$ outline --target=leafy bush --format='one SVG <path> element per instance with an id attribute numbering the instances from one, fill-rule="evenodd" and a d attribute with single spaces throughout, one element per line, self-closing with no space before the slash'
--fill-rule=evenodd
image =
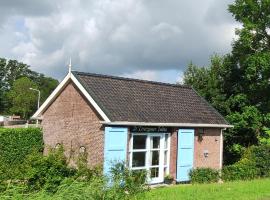
<path id="1" fill-rule="evenodd" d="M 244 180 L 250 180 L 256 178 L 258 175 L 258 170 L 256 167 L 255 163 L 247 159 L 243 159 L 238 162 L 232 165 L 226 166 L 222 169 L 222 179 L 225 181 Z"/>
<path id="2" fill-rule="evenodd" d="M 131 197 L 136 195 L 136 194 L 145 192 L 148 188 L 146 181 L 147 177 L 147 172 L 144 170 L 131 170 L 127 168 L 123 162 L 121 164 L 121 162 L 113 165 L 111 169 L 111 175 L 112 173 L 111 180 L 112 178 L 111 190 L 117 192 L 115 193 L 122 194 L 122 195 L 120 199 L 128 199 Z"/>
<path id="3" fill-rule="evenodd" d="M 263 130 L 264 132 L 258 136 L 258 141 L 259 139 L 260 144 L 265 145 L 270 145 L 270 129 L 268 128 L 264 128 Z"/>
<path id="4" fill-rule="evenodd" d="M 103 176 L 102 172 L 103 173 L 101 165 L 99 165 L 89 168 L 88 164 L 87 163 L 87 154 L 86 152 L 84 153 L 79 155 L 77 161 L 77 167 L 76 178 L 78 178 L 84 180 L 91 180 L 91 179 L 96 177 Z"/>
<path id="5" fill-rule="evenodd" d="M 224 181 L 243 180 L 248 180 L 253 179 L 257 177 L 270 177 L 270 145 L 266 144 L 262 144 L 258 146 L 252 146 L 248 148 L 247 148 L 242 157 L 241 160 L 234 164 L 233 165 L 225 166 L 222 171 L 222 178 Z"/>
<path id="6" fill-rule="evenodd" d="M 81 154 L 79 155 L 76 169 L 69 167 L 65 156 L 64 155 L 64 150 L 62 146 L 56 149 L 51 149 L 48 155 L 43 156 L 43 146 L 41 130 L 36 128 L 9 129 L 1 128 L 0 133 L 0 198 L 13 199 L 27 199 L 31 198 L 62 199 L 68 197 L 72 199 L 84 198 L 89 199 L 129 199 L 135 197 L 138 193 L 142 193 L 147 189 L 146 182 L 146 171 L 132 171 L 125 167 L 124 163 L 117 163 L 112 169 L 112 176 L 110 180 L 102 174 L 101 166 L 90 168 L 87 165 L 87 154 Z"/>
<path id="7" fill-rule="evenodd" d="M 270 145 L 264 144 L 262 145 L 256 146 L 252 146 L 247 149 L 243 156 L 243 159 L 245 159 L 249 160 L 254 163 L 256 167 L 258 170 L 258 176 L 261 177 L 270 177 Z"/>
<path id="8" fill-rule="evenodd" d="M 23 163 L 27 156 L 33 152 L 33 151 L 42 152 L 43 148 L 43 142 L 41 129 L 37 128 L 16 128 L 12 129 L 8 128 L 1 128 L 0 131 L 0 180 L 5 180 L 17 178 L 21 178 L 21 167 L 22 169 L 21 163 Z"/>
<path id="9" fill-rule="evenodd" d="M 190 171 L 189 175 L 192 183 L 211 183 L 218 182 L 219 178 L 219 171 L 214 169 L 208 168 L 198 168 Z"/>
<path id="10" fill-rule="evenodd" d="M 122 164 L 117 164 L 113 167 L 115 172 L 119 171 L 122 175 L 114 174 L 114 179 L 109 182 L 107 178 L 102 175 L 98 175 L 97 173 L 92 173 L 91 178 L 83 178 L 85 177 L 80 171 L 80 177 L 77 173 L 68 177 L 64 177 L 61 181 L 59 185 L 54 182 L 49 182 L 43 183 L 44 188 L 40 187 L 38 191 L 34 191 L 30 190 L 25 184 L 12 184 L 0 193 L 0 199 L 4 198 L 7 199 L 72 199 L 79 199 L 102 200 L 104 199 L 109 200 L 121 200 L 136 199 L 137 194 L 143 195 L 147 188 L 145 185 L 145 181 L 146 175 L 144 171 L 138 172 L 133 172 L 122 166 Z M 47 180 L 48 177 L 42 176 L 38 177 L 42 180 Z M 53 186 L 55 186 L 54 190 L 50 190 Z M 51 186 L 49 191 L 47 185 Z M 37 168 L 38 170 L 42 170 L 42 168 Z M 39 181 L 34 183 L 40 183 Z M 54 174 L 51 173 L 50 176 Z M 38 185 L 41 186 L 42 184 Z"/>
<path id="11" fill-rule="evenodd" d="M 28 157 L 24 164 L 25 168 L 25 177 L 27 185 L 30 190 L 39 190 L 43 189 L 47 191 L 52 193 L 57 191 L 58 187 L 65 178 L 74 176 L 76 171 L 73 169 L 67 166 L 66 158 L 64 155 L 64 149 L 61 147 L 57 149 L 51 150 L 46 157 L 39 153 L 34 153 Z"/>

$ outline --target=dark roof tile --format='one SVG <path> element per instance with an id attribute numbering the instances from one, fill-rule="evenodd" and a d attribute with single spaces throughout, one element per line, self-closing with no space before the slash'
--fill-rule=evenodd
<path id="1" fill-rule="evenodd" d="M 220 124 L 228 124 L 224 118 L 211 106 L 190 87 L 181 85 L 164 83 L 134 79 L 111 76 L 88 73 L 76 72 L 73 71 L 73 73 L 78 80 L 85 88 L 94 99 L 99 106 L 108 117 L 112 121 L 146 122 L 169 123 L 185 123 Z"/>

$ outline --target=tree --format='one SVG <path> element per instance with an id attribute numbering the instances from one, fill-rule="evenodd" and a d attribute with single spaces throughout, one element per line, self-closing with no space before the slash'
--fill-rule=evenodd
<path id="1" fill-rule="evenodd" d="M 5 69 L 6 63 L 6 59 L 0 58 L 0 112 L 1 114 L 4 110 L 6 106 L 5 95 L 5 87 L 6 89 L 5 81 L 5 77 L 6 73 L 7 73 Z"/>
<path id="2" fill-rule="evenodd" d="M 270 129 L 266 128 L 264 130 L 264 134 L 260 135 L 259 139 L 260 143 L 261 144 L 270 145 Z"/>
<path id="3" fill-rule="evenodd" d="M 236 33 L 240 38 L 234 42 L 231 57 L 231 64 L 237 67 L 237 72 L 240 76 L 239 85 L 239 90 L 245 92 L 251 104 L 256 106 L 259 110 L 265 114 L 270 112 L 270 95 L 268 95 L 270 90 L 270 18 L 270 1 L 268 0 L 259 1 L 251 0 L 236 0 L 234 4 L 229 5 L 229 10 L 237 21 L 243 24 L 242 28 L 236 30 Z"/>
<path id="4" fill-rule="evenodd" d="M 27 77 L 34 82 L 37 86 L 40 91 L 41 89 L 41 103 L 45 100 L 56 87 L 58 85 L 58 81 L 52 78 L 44 76 L 44 75 L 31 70 L 29 66 L 23 63 L 21 63 L 15 60 L 7 60 L 3 58 L 0 58 L 0 113 L 4 113 L 8 114 L 11 110 L 10 108 L 11 106 L 7 100 L 8 99 L 6 95 L 11 88 L 14 83 L 14 81 L 22 77 Z"/>
<path id="5" fill-rule="evenodd" d="M 228 104 L 227 106 L 224 102 L 227 98 L 223 88 L 224 84 L 224 76 L 225 72 L 223 66 L 224 58 L 217 55 L 215 55 L 211 57 L 211 63 L 209 67 L 200 67 L 196 66 L 191 63 L 189 65 L 187 70 L 185 71 L 184 76 L 184 82 L 185 84 L 193 86 L 195 90 L 209 102 L 224 115 L 226 115 L 229 111 Z"/>
<path id="6" fill-rule="evenodd" d="M 237 21 L 243 24 L 242 28 L 237 30 L 236 33 L 240 38 L 233 44 L 233 55 L 238 58 L 256 54 L 258 52 L 269 52 L 270 44 L 270 17 L 269 19 L 270 11 L 269 7 L 270 5 L 270 0 L 236 0 L 233 4 L 229 5 L 229 10 Z"/>
<path id="7" fill-rule="evenodd" d="M 192 86 L 215 107 L 218 111 L 222 113 L 230 123 L 235 126 L 224 133 L 225 146 L 225 160 L 226 164 L 236 162 L 244 148 L 254 144 L 258 144 L 259 140 L 264 134 L 264 127 L 270 127 L 270 34 L 270 0 L 259 1 L 251 0 L 237 0 L 231 5 L 229 5 L 229 10 L 238 22 L 242 23 L 242 28 L 236 30 L 236 34 L 240 37 L 232 43 L 232 53 L 220 57 L 215 55 L 211 58 L 211 62 L 210 66 L 201 68 L 197 66 L 190 65 L 185 73 L 184 82 Z"/>
<path id="8" fill-rule="evenodd" d="M 37 94 L 35 93 L 31 90 L 28 88 L 37 88 L 37 86 L 33 81 L 26 77 L 23 77 L 15 80 L 11 89 L 7 94 L 7 96 L 11 103 L 10 112 L 16 114 L 20 115 L 23 119 L 28 119 L 29 117 L 33 112 L 36 108 L 37 104 Z"/>
<path id="9" fill-rule="evenodd" d="M 34 81 L 38 86 L 38 88 L 41 92 L 41 101 L 40 99 L 41 104 L 43 103 L 52 92 L 57 86 L 59 83 L 58 81 L 50 77 L 46 77 L 42 74 L 40 74 L 38 78 Z"/>

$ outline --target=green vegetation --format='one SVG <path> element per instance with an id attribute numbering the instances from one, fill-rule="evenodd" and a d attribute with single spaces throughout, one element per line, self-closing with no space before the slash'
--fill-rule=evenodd
<path id="1" fill-rule="evenodd" d="M 262 145 L 258 146 L 253 146 L 247 149 L 244 154 L 242 158 L 242 159 L 246 159 L 253 163 L 257 169 L 258 171 L 258 176 L 261 177 L 270 177 L 270 145 Z"/>
<path id="2" fill-rule="evenodd" d="M 22 171 L 23 167 L 22 164 L 28 156 L 34 152 L 43 152 L 43 141 L 41 129 L 35 128 L 17 128 L 15 129 L 1 128 L 0 131 L 0 181 L 14 179 L 22 176 Z"/>
<path id="3" fill-rule="evenodd" d="M 138 199 L 146 200 L 168 200 L 166 199 L 175 200 L 183 199 L 188 200 L 222 200 L 226 199 L 235 200 L 265 200 L 270 199 L 270 179 L 257 179 L 259 180 L 247 181 L 231 182 L 220 184 L 215 183 L 215 184 L 190 185 L 179 185 L 151 190 L 151 191 L 140 197 L 140 195 Z"/>
<path id="4" fill-rule="evenodd" d="M 264 128 L 264 132 L 260 135 L 259 134 L 259 138 L 258 136 L 260 144 L 269 145 L 270 145 L 270 129 L 266 128 Z"/>
<path id="5" fill-rule="evenodd" d="M 266 136 L 269 140 L 269 135 L 264 132 L 265 127 L 270 127 L 270 66 L 270 5 L 270 1 L 236 0 L 233 4 L 229 5 L 229 11 L 234 17 L 236 21 L 242 24 L 241 28 L 236 30 L 237 39 L 232 44 L 232 52 L 224 56 L 213 55 L 209 67 L 201 67 L 190 64 L 184 76 L 184 83 L 192 86 L 209 102 L 221 113 L 226 117 L 230 124 L 235 125 L 224 133 L 224 145 L 225 149 L 224 154 L 224 158 L 225 164 L 231 164 L 237 162 L 240 158 L 246 147 L 253 145 L 258 145 Z"/>
<path id="6" fill-rule="evenodd" d="M 9 111 L 11 112 L 9 113 L 17 113 L 25 119 L 30 116 L 33 110 L 37 109 L 36 103 L 37 105 L 37 100 L 36 93 L 35 93 L 31 90 L 28 88 L 37 88 L 36 84 L 33 81 L 26 77 L 22 77 L 14 81 L 13 85 L 10 91 L 6 93 L 7 98 L 11 101 L 9 101 L 12 106 Z"/>
<path id="7" fill-rule="evenodd" d="M 135 197 L 138 193 L 142 194 L 147 190 L 146 181 L 146 171 L 132 171 L 125 167 L 124 163 L 115 163 L 111 170 L 111 176 L 107 177 L 103 175 L 101 167 L 88 168 L 87 163 L 87 153 L 81 153 L 77 159 L 77 168 L 70 167 L 67 159 L 64 154 L 64 149 L 61 145 L 55 149 L 49 149 L 48 155 L 43 155 L 43 143 L 41 130 L 37 128 L 26 128 L 14 129 L 0 128 L 0 199 L 58 199 L 68 198 L 73 199 L 129 199 Z"/>
<path id="8" fill-rule="evenodd" d="M 23 165 L 25 173 L 23 178 L 14 180 L 2 181 L 0 186 L 0 199 L 82 199 L 91 199 L 96 200 L 100 199 L 117 200 L 122 200 L 136 198 L 136 195 L 145 193 L 148 188 L 145 183 L 146 181 L 146 173 L 143 171 L 131 171 L 128 169 L 121 163 L 116 164 L 112 171 L 112 176 L 109 177 L 103 176 L 101 168 L 79 168 L 77 169 L 68 167 L 65 157 L 63 153 L 63 148 L 59 148 L 51 151 L 48 156 L 44 156 L 41 154 L 31 155 Z"/>
<path id="9" fill-rule="evenodd" d="M 146 192 L 148 188 L 146 184 L 146 171 L 132 171 L 125 167 L 124 163 L 115 163 L 111 170 L 111 177 L 103 176 L 101 167 L 88 168 L 87 163 L 87 153 L 80 153 L 77 160 L 77 168 L 68 167 L 68 161 L 64 154 L 64 150 L 61 145 L 55 149 L 50 149 L 48 155 L 43 156 L 43 143 L 41 130 L 37 128 L 30 128 L 12 129 L 0 128 L 0 149 L 1 153 L 0 158 L 0 199 L 63 199 L 68 197 L 71 199 L 130 199 L 143 198 L 144 194 L 146 199 L 182 198 L 199 199 L 209 199 L 216 197 L 219 193 L 224 198 L 232 195 L 237 198 L 248 190 L 251 192 L 250 198 L 255 199 L 261 195 L 270 193 L 264 189 L 270 185 L 270 179 L 260 180 L 252 180 L 251 183 L 247 182 L 236 182 L 223 184 L 201 185 L 197 185 L 197 183 L 217 183 L 221 178 L 225 181 L 240 180 L 248 180 L 260 177 L 270 177 L 270 145 L 253 146 L 246 149 L 241 159 L 235 164 L 224 167 L 220 177 L 220 171 L 207 168 L 202 168 L 194 169 L 190 174 L 192 182 L 195 186 L 175 186 L 163 189 L 157 189 Z M 260 188 L 248 188 L 259 181 L 262 182 Z M 228 188 L 233 188 L 231 192 Z M 158 193 L 162 190 L 162 194 Z"/>
<path id="10" fill-rule="evenodd" d="M 255 178 L 258 177 L 258 170 L 253 162 L 248 160 L 249 159 L 243 159 L 231 165 L 225 166 L 222 170 L 222 180 L 225 181 L 244 180 L 250 180 Z"/>
<path id="11" fill-rule="evenodd" d="M 226 181 L 241 180 L 248 180 L 253 179 L 259 177 L 263 178 L 266 177 L 270 177 L 270 146 L 268 145 L 261 145 L 259 146 L 252 146 L 246 149 L 241 159 L 237 162 L 231 165 L 225 166 L 222 171 L 222 180 Z"/>
<path id="12" fill-rule="evenodd" d="M 218 182 L 220 178 L 219 171 L 214 169 L 208 168 L 196 168 L 198 169 L 193 169 L 189 174 L 191 181 L 191 183 L 213 183 Z"/>
<path id="13" fill-rule="evenodd" d="M 7 60 L 3 58 L 0 58 L 0 114 L 16 114 L 20 115 L 23 119 L 28 119 L 31 114 L 36 110 L 37 104 L 37 93 L 29 90 L 29 87 L 32 87 L 41 91 L 41 103 L 45 101 L 45 100 L 55 88 L 58 84 L 58 81 L 54 79 L 49 77 L 45 77 L 44 75 L 31 70 L 30 70 L 28 65 L 19 62 L 15 60 Z"/>
<path id="14" fill-rule="evenodd" d="M 64 179 L 71 177 L 75 175 L 75 169 L 69 168 L 67 165 L 66 158 L 64 155 L 64 150 L 61 146 L 59 149 L 50 150 L 50 152 L 47 156 L 43 156 L 42 153 L 34 153 L 28 156 L 26 160 L 23 164 L 24 169 L 23 172 L 23 179 L 26 180 L 25 185 L 27 186 L 27 190 L 32 191 L 37 191 L 42 189 L 47 192 L 53 193 L 57 191 L 58 187 Z"/>
<path id="15" fill-rule="evenodd" d="M 208 168 L 201 168 L 193 169 L 190 173 L 191 183 L 211 183 L 218 182 L 220 179 L 224 181 L 247 180 L 251 180 L 257 178 L 270 178 L 270 144 L 262 144 L 258 146 L 252 146 L 246 149 L 243 154 L 240 160 L 234 164 L 228 165 L 223 167 L 222 171 L 212 169 Z"/>

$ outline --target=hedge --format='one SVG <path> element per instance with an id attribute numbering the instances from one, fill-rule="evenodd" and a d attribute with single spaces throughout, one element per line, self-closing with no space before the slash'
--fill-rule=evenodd
<path id="1" fill-rule="evenodd" d="M 190 171 L 189 175 L 192 183 L 213 183 L 218 182 L 220 177 L 219 176 L 219 171 L 214 169 L 208 168 L 198 168 Z"/>
<path id="2" fill-rule="evenodd" d="M 21 163 L 23 163 L 26 157 L 34 151 L 39 151 L 40 153 L 43 149 L 43 144 L 42 133 L 41 129 L 37 128 L 1 128 L 0 131 L 0 172 L 2 176 L 5 175 L 11 178 L 17 173 Z"/>
<path id="3" fill-rule="evenodd" d="M 252 146 L 248 148 L 247 149 L 244 153 L 240 161 L 232 165 L 225 166 L 222 171 L 222 178 L 224 181 L 243 180 L 248 180 L 260 177 L 260 178 L 269 177 L 270 177 L 270 145 L 262 145 L 258 146 Z"/>
<path id="4" fill-rule="evenodd" d="M 243 156 L 243 159 L 247 159 L 253 162 L 258 170 L 258 176 L 261 177 L 270 177 L 270 145 L 265 144 L 267 145 L 252 146 L 247 149 Z"/>
<path id="5" fill-rule="evenodd" d="M 258 177 L 258 171 L 259 171 L 256 167 L 255 163 L 247 159 L 243 159 L 232 165 L 225 166 L 222 170 L 222 179 L 225 181 L 246 180 L 250 180 Z"/>

